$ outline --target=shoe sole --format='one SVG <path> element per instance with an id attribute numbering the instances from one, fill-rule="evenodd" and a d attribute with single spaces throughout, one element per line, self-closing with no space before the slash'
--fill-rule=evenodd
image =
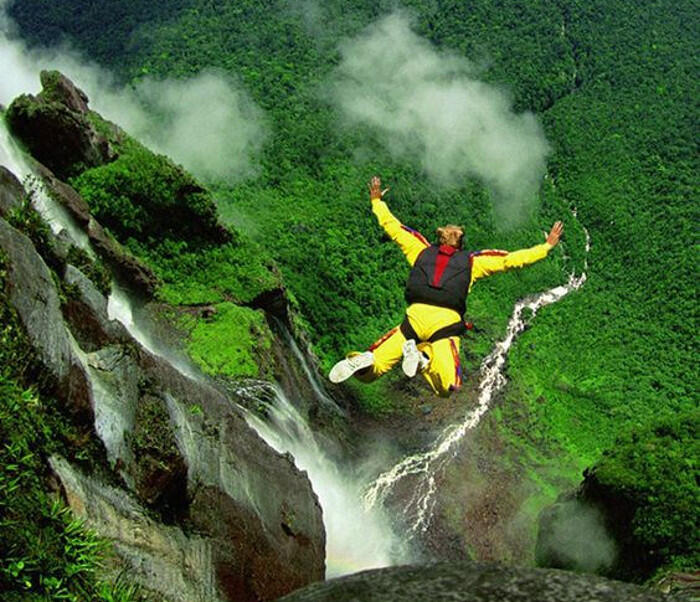
<path id="1" fill-rule="evenodd" d="M 329 379 L 331 382 L 336 384 L 345 381 L 358 371 L 373 365 L 374 361 L 370 356 L 366 358 L 362 358 L 362 360 L 354 366 L 350 365 L 347 359 L 339 361 L 331 370 L 329 374 Z"/>
<path id="2" fill-rule="evenodd" d="M 405 375 L 411 378 L 416 375 L 420 359 L 420 351 L 415 347 L 406 350 L 402 350 L 404 353 L 402 364 L 402 369 Z"/>

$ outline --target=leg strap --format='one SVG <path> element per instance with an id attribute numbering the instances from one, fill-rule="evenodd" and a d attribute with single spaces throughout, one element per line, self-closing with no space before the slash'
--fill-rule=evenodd
<path id="1" fill-rule="evenodd" d="M 400 329 L 402 333 L 407 340 L 412 339 L 417 341 L 417 342 L 421 341 L 414 329 L 410 323 L 408 316 L 406 316 L 400 326 Z"/>
<path id="2" fill-rule="evenodd" d="M 408 316 L 406 316 L 400 326 L 400 330 L 406 339 L 413 339 L 419 342 L 435 342 L 441 339 L 448 338 L 454 336 L 460 336 L 467 331 L 467 327 L 463 321 L 460 321 L 449 325 L 438 330 L 427 339 L 422 339 L 419 337 L 410 323 Z"/>
<path id="3" fill-rule="evenodd" d="M 428 341 L 432 343 L 442 339 L 454 336 L 461 336 L 468 330 L 462 320 L 442 328 L 432 334 Z"/>

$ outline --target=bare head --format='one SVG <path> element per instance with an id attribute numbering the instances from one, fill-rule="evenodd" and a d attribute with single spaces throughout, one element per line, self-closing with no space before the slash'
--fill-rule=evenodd
<path id="1" fill-rule="evenodd" d="M 445 226 L 437 228 L 438 241 L 440 245 L 448 245 L 458 249 L 462 248 L 464 233 L 463 227 L 449 224 Z"/>

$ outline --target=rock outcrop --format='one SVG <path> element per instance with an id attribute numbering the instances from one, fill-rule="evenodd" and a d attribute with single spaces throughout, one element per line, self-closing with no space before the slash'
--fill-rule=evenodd
<path id="1" fill-rule="evenodd" d="M 87 96 L 60 73 L 56 71 L 45 71 L 41 73 L 42 92 L 37 96 L 23 95 L 14 100 L 8 108 L 6 117 L 8 125 L 15 136 L 22 140 L 30 152 L 37 160 L 46 165 L 63 180 L 76 173 L 76 169 L 100 165 L 113 160 L 116 155 L 106 136 L 99 132 L 90 121 L 87 106 Z"/>
<path id="2" fill-rule="evenodd" d="M 43 165 L 35 162 L 33 168 L 41 179 L 51 199 L 66 211 L 70 217 L 86 235 L 92 248 L 111 269 L 117 279 L 128 287 L 147 299 L 153 295 L 158 284 L 158 279 L 151 269 L 128 252 L 112 237 L 105 230 L 99 222 L 91 215 L 89 207 L 79 194 L 70 186 L 56 177 L 53 172 Z"/>
<path id="3" fill-rule="evenodd" d="M 441 600 L 459 602 L 654 602 L 688 600 L 681 595 L 667 596 L 653 590 L 589 575 L 582 575 L 551 569 L 518 568 L 468 562 L 396 567 L 368 571 L 310 586 L 282 598 L 279 602 L 414 602 L 420 600 Z"/>
<path id="4" fill-rule="evenodd" d="M 4 219 L 0 219 L 0 249 L 6 262 L 8 290 L 7 299 L 17 314 L 41 367 L 42 379 L 62 400 L 79 422 L 93 422 L 93 413 L 86 371 L 79 358 L 68 331 L 64 327 L 59 297 L 50 270 L 36 251 L 30 239 L 7 223 Z"/>

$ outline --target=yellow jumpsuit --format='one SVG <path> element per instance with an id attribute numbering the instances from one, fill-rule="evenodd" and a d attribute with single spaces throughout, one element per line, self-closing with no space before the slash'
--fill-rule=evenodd
<path id="1" fill-rule="evenodd" d="M 423 374 L 434 392 L 441 397 L 447 397 L 462 385 L 462 373 L 459 355 L 460 339 L 457 335 L 432 342 L 417 342 L 418 349 L 428 357 L 429 363 Z M 472 263 L 470 288 L 476 280 L 507 269 L 523 267 L 546 257 L 552 246 L 545 242 L 530 248 L 512 252 L 493 250 L 486 250 L 472 253 L 470 257 Z M 372 210 L 382 228 L 397 243 L 412 267 L 420 253 L 431 244 L 419 233 L 403 225 L 390 211 L 382 199 L 371 199 Z M 397 325 L 372 345 L 369 349 L 374 355 L 374 365 L 354 375 L 363 382 L 371 382 L 389 371 L 402 357 L 402 347 L 406 339 Z M 428 340 L 437 330 L 463 320 L 457 311 L 442 307 L 418 303 L 408 306 L 406 313 L 411 325 L 420 339 Z"/>

